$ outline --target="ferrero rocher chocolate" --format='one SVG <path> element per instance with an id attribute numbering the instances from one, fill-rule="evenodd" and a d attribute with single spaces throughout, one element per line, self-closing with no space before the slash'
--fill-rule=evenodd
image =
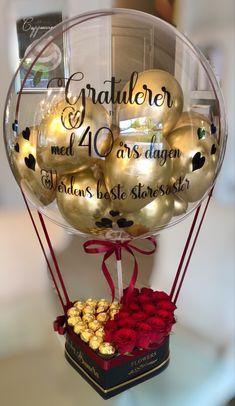
<path id="1" fill-rule="evenodd" d="M 99 348 L 99 352 L 103 355 L 109 356 L 114 354 L 115 352 L 115 348 L 111 345 L 113 344 L 106 342 L 104 342 L 100 344 Z"/>
<path id="2" fill-rule="evenodd" d="M 68 325 L 73 326 L 75 326 L 77 323 L 82 321 L 81 317 L 79 316 L 71 316 L 73 317 L 69 317 L 67 321 Z"/>
<path id="3" fill-rule="evenodd" d="M 95 334 L 98 338 L 99 337 L 103 338 L 105 334 L 104 329 L 104 327 L 102 326 L 97 330 L 96 329 Z"/>
<path id="4" fill-rule="evenodd" d="M 88 299 L 87 299 L 85 303 L 86 303 L 87 306 L 90 306 L 94 308 L 96 307 L 98 302 L 96 301 L 98 300 L 90 298 Z"/>
<path id="5" fill-rule="evenodd" d="M 121 306 L 120 305 L 118 302 L 114 302 L 110 304 L 112 305 L 109 306 L 109 310 L 119 310 Z"/>
<path id="6" fill-rule="evenodd" d="M 109 307 L 103 306 L 98 306 L 96 310 L 96 313 L 101 313 L 105 312 L 108 308 Z"/>
<path id="7" fill-rule="evenodd" d="M 67 311 L 67 315 L 72 317 L 75 316 L 79 316 L 79 311 L 76 307 L 72 307 Z"/>
<path id="8" fill-rule="evenodd" d="M 95 308 L 91 306 L 87 306 L 83 308 L 83 314 L 94 314 L 95 312 Z"/>
<path id="9" fill-rule="evenodd" d="M 81 322 L 76 323 L 74 327 L 74 331 L 76 334 L 80 334 L 87 329 L 87 324 L 85 322 L 81 321 Z"/>
<path id="10" fill-rule="evenodd" d="M 77 301 L 74 305 L 74 307 L 81 311 L 82 311 L 85 305 L 85 303 L 81 301 Z"/>
<path id="11" fill-rule="evenodd" d="M 110 303 L 105 299 L 100 299 L 97 305 L 99 307 L 104 307 L 106 309 L 109 307 Z"/>
<path id="12" fill-rule="evenodd" d="M 103 340 L 101 337 L 96 336 L 92 336 L 89 341 L 89 345 L 91 349 L 96 350 L 98 350 L 99 346 L 102 344 Z"/>
<path id="13" fill-rule="evenodd" d="M 88 343 L 90 339 L 94 334 L 94 332 L 90 329 L 89 328 L 85 329 L 85 330 L 81 332 L 80 337 L 84 342 Z"/>
<path id="14" fill-rule="evenodd" d="M 107 321 L 109 318 L 109 317 L 108 313 L 102 312 L 98 314 L 96 318 L 99 322 L 103 323 Z"/>
<path id="15" fill-rule="evenodd" d="M 89 328 L 95 332 L 97 330 L 101 327 L 101 325 L 99 321 L 97 320 L 93 320 L 95 321 L 91 321 L 89 324 Z"/>
<path id="16" fill-rule="evenodd" d="M 113 320 L 115 316 L 119 311 L 118 309 L 113 309 L 109 312 L 110 316 L 110 319 Z"/>
<path id="17" fill-rule="evenodd" d="M 88 314 L 83 315 L 82 320 L 85 322 L 89 323 L 95 320 L 95 318 L 94 314 L 86 313 Z"/>

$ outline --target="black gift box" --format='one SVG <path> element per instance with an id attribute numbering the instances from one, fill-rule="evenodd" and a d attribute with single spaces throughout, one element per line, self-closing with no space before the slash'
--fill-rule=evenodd
<path id="1" fill-rule="evenodd" d="M 68 326 L 66 337 L 65 352 L 65 356 L 68 361 L 105 400 L 125 390 L 158 374 L 164 370 L 169 365 L 169 337 L 158 347 L 152 348 L 145 350 L 136 350 L 130 355 L 118 355 L 108 359 L 103 358 L 94 351 L 75 334 L 72 329 Z"/>

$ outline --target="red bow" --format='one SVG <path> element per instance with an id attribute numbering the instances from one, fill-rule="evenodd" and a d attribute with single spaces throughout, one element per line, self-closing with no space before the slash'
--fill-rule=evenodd
<path id="1" fill-rule="evenodd" d="M 58 316 L 54 322 L 53 321 L 53 325 L 54 331 L 61 335 L 64 335 L 66 331 L 66 320 L 67 318 L 65 314 L 64 315 Z"/>
<path id="2" fill-rule="evenodd" d="M 152 250 L 148 251 L 144 249 L 139 248 L 130 243 L 130 241 L 123 241 L 125 242 L 117 241 L 93 240 L 86 241 L 83 245 L 85 252 L 93 254 L 100 253 L 105 253 L 102 263 L 102 270 L 110 288 L 112 296 L 113 301 L 115 297 L 115 289 L 113 280 L 108 269 L 106 265 L 106 261 L 114 252 L 117 260 L 121 260 L 121 250 L 123 249 L 130 253 L 134 259 L 134 266 L 132 276 L 128 288 L 126 298 L 127 303 L 128 299 L 133 291 L 137 279 L 138 273 L 138 265 L 135 256 L 134 251 L 141 253 L 145 255 L 150 255 L 154 253 L 157 247 L 156 240 L 152 237 L 145 238 L 152 243 L 154 247 Z"/>

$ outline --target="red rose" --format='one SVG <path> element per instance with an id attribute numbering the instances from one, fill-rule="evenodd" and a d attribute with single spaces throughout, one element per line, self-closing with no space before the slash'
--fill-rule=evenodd
<path id="1" fill-rule="evenodd" d="M 149 296 L 153 296 L 152 295 L 154 291 L 150 288 L 147 288 L 143 287 L 140 292 L 141 292 L 141 294 Z"/>
<path id="2" fill-rule="evenodd" d="M 124 310 L 120 310 L 119 312 L 115 314 L 114 319 L 116 321 L 130 317 L 130 313 L 129 312 Z"/>
<path id="3" fill-rule="evenodd" d="M 132 352 L 135 346 L 136 340 L 136 333 L 134 330 L 126 328 L 122 328 L 114 333 L 113 339 L 113 343 L 117 349 L 121 354 L 128 352 Z"/>
<path id="4" fill-rule="evenodd" d="M 174 315 L 170 312 L 166 310 L 161 310 L 161 309 L 157 311 L 157 316 L 161 318 L 165 322 L 166 326 L 166 332 L 169 333 L 171 331 L 172 327 L 172 326 L 175 322 L 175 320 Z"/>
<path id="5" fill-rule="evenodd" d="M 149 303 L 145 304 L 143 306 L 143 311 L 149 316 L 154 316 L 156 313 L 156 307 L 153 305 Z"/>
<path id="6" fill-rule="evenodd" d="M 151 297 L 148 295 L 140 294 L 138 297 L 138 303 L 142 305 L 146 303 L 151 303 Z"/>
<path id="7" fill-rule="evenodd" d="M 144 349 L 149 347 L 149 343 L 150 343 L 152 329 L 151 328 L 148 324 L 143 322 L 139 322 L 136 327 L 136 346 Z"/>
<path id="8" fill-rule="evenodd" d="M 146 314 L 144 312 L 140 311 L 140 312 L 133 313 L 132 317 L 133 317 L 134 320 L 138 321 L 142 321 L 146 320 Z"/>
<path id="9" fill-rule="evenodd" d="M 119 328 L 126 328 L 135 329 L 136 321 L 137 320 L 133 320 L 135 319 L 128 317 L 130 318 L 125 318 L 120 320 L 119 319 L 117 323 L 118 327 Z"/>
<path id="10" fill-rule="evenodd" d="M 157 302 L 161 300 L 170 300 L 170 297 L 166 292 L 162 291 L 156 291 L 154 292 L 153 292 L 152 296 L 152 300 L 155 302 Z"/>
<path id="11" fill-rule="evenodd" d="M 141 311 L 141 309 L 139 305 L 135 303 L 130 303 L 127 307 L 127 309 L 131 310 L 132 312 L 136 312 Z"/>
<path id="12" fill-rule="evenodd" d="M 176 305 L 172 302 L 169 300 L 160 300 L 157 304 L 157 306 L 156 304 L 157 309 L 168 310 L 166 311 L 174 312 L 175 308 L 176 310 Z"/>
<path id="13" fill-rule="evenodd" d="M 147 322 L 150 326 L 152 330 L 150 339 L 151 343 L 161 343 L 165 337 L 166 335 L 166 328 L 167 326 L 164 320 L 161 318 L 157 316 L 155 316 L 147 319 Z"/>

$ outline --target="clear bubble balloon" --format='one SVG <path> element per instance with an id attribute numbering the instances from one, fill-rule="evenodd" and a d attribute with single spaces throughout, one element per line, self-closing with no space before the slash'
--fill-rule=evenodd
<path id="1" fill-rule="evenodd" d="M 214 73 L 204 57 L 176 28 L 153 16 L 132 10 L 113 9 L 93 11 L 62 22 L 36 42 L 30 45 L 10 85 L 5 107 L 4 130 L 6 150 L 10 166 L 18 184 L 27 198 L 41 213 L 73 233 L 114 240 L 127 240 L 153 235 L 165 228 L 177 224 L 198 207 L 211 190 L 219 173 L 225 153 L 227 130 L 223 100 Z M 203 91 L 198 86 L 202 75 L 205 86 Z"/>

